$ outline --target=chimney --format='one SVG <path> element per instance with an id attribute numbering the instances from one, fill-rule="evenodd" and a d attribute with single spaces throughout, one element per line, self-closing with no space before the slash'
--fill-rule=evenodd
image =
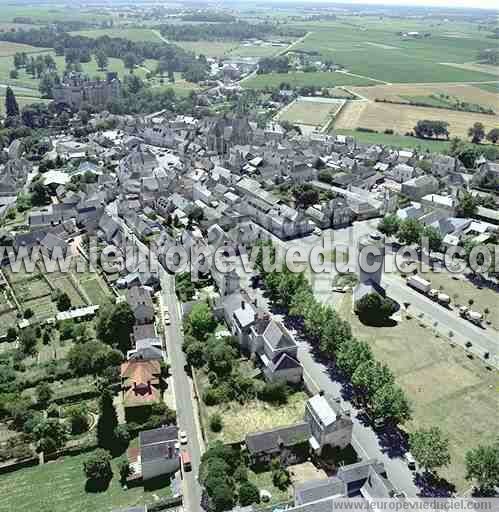
<path id="1" fill-rule="evenodd" d="M 324 396 L 324 390 L 321 389 L 319 392 L 320 397 L 321 396 Z"/>
<path id="2" fill-rule="evenodd" d="M 241 302 L 241 307 L 244 311 L 245 307 L 245 302 L 243 299 Z"/>
<path id="3" fill-rule="evenodd" d="M 151 382 L 149 379 L 147 382 L 148 393 L 150 394 L 152 390 L 151 389 Z"/>

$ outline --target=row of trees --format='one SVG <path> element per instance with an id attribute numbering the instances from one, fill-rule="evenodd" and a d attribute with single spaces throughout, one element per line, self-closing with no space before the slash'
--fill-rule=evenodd
<path id="1" fill-rule="evenodd" d="M 379 418 L 394 424 L 404 423 L 411 418 L 411 405 L 404 392 L 395 382 L 394 375 L 386 365 L 375 360 L 368 344 L 355 338 L 352 334 L 350 325 L 339 317 L 331 307 L 318 303 L 313 296 L 312 292 L 302 273 L 293 274 L 289 272 L 265 272 L 262 265 L 263 260 L 260 255 L 256 263 L 268 290 L 272 301 L 287 309 L 290 315 L 301 319 L 304 334 L 316 344 L 322 353 L 334 360 L 337 368 L 350 379 L 357 397 L 373 419 Z M 428 472 L 434 472 L 437 468 L 450 464 L 449 443 L 448 438 L 436 427 L 416 431 L 410 435 L 409 445 L 412 453 L 423 469 Z M 469 451 L 466 456 L 467 478 L 476 481 L 481 493 L 490 493 L 499 483 L 499 441 L 490 446 L 480 446 Z M 270 245 L 264 241 L 261 246 Z"/>
<path id="2" fill-rule="evenodd" d="M 387 237 L 396 237 L 398 241 L 402 244 L 409 246 L 415 245 L 419 246 L 423 237 L 428 238 L 428 247 L 430 251 L 435 252 L 441 250 L 443 238 L 439 230 L 431 226 L 426 226 L 416 219 L 407 219 L 401 220 L 394 214 L 389 214 L 384 217 L 378 225 L 378 230 Z"/>
<path id="3" fill-rule="evenodd" d="M 361 400 L 368 410 L 373 419 L 380 419 L 394 424 L 403 423 L 409 419 L 411 414 L 411 406 L 402 389 L 395 384 L 393 376 L 388 368 L 376 362 L 369 346 L 366 342 L 356 339 L 353 335 L 349 323 L 339 317 L 335 310 L 329 306 L 318 303 L 303 273 L 293 273 L 288 270 L 267 272 L 263 268 L 262 250 L 256 264 L 265 283 L 271 300 L 287 310 L 290 315 L 301 319 L 304 334 L 315 343 L 323 354 L 334 360 L 337 368 L 345 375 L 351 379 L 356 375 L 354 385 Z M 267 242 L 262 242 L 262 246 L 271 247 Z"/>
<path id="4" fill-rule="evenodd" d="M 289 59 L 286 55 L 282 55 L 284 56 L 267 57 L 260 59 L 258 66 L 257 74 L 278 73 L 287 73 L 289 69 Z"/>

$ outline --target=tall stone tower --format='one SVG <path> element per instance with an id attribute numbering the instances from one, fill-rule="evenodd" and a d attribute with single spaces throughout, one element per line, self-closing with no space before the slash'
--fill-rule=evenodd
<path id="1" fill-rule="evenodd" d="M 381 282 L 383 273 L 383 266 L 385 254 L 385 241 L 384 236 L 377 232 L 373 232 L 359 238 L 358 245 L 358 262 L 359 285 L 366 285 L 381 286 Z"/>

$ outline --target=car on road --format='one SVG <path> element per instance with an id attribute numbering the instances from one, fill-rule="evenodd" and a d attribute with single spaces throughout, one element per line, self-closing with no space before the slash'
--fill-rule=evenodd
<path id="1" fill-rule="evenodd" d="M 350 287 L 348 285 L 346 286 L 334 286 L 332 289 L 333 292 L 341 293 L 345 293 L 349 291 L 350 291 Z"/>
<path id="2" fill-rule="evenodd" d="M 412 471 L 415 471 L 416 469 L 416 462 L 412 454 L 408 451 L 407 451 L 404 456 L 405 459 L 407 463 L 408 468 Z"/>
<path id="3" fill-rule="evenodd" d="M 186 432 L 182 430 L 179 433 L 179 439 L 181 444 L 184 445 L 188 443 L 188 437 Z"/>
<path id="4" fill-rule="evenodd" d="M 170 325 L 170 317 L 168 312 L 164 312 L 164 321 L 166 325 Z"/>

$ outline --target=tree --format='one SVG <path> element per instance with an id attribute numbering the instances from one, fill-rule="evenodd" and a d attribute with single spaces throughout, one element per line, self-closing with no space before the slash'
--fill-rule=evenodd
<path id="1" fill-rule="evenodd" d="M 336 363 L 339 369 L 348 376 L 352 376 L 359 365 L 369 360 L 373 359 L 372 353 L 367 343 L 363 341 L 352 339 L 351 341 L 340 346 L 337 354 Z"/>
<path id="2" fill-rule="evenodd" d="M 84 403 L 82 404 L 74 405 L 66 409 L 66 415 L 69 420 L 71 431 L 71 433 L 77 435 L 82 433 L 88 430 L 89 426 L 89 422 L 88 417 L 89 412 L 87 407 Z"/>
<path id="3" fill-rule="evenodd" d="M 54 86 L 58 84 L 60 80 L 58 75 L 51 72 L 52 73 L 43 73 L 40 80 L 39 85 L 39 90 L 42 97 L 47 98 L 53 98 L 53 90 Z"/>
<path id="4" fill-rule="evenodd" d="M 186 360 L 189 365 L 195 368 L 201 368 L 205 363 L 205 346 L 202 342 L 198 341 L 194 341 L 194 342 L 186 346 L 185 350 Z"/>
<path id="5" fill-rule="evenodd" d="M 409 444 L 411 453 L 419 464 L 423 467 L 425 471 L 432 472 L 437 468 L 450 464 L 449 444 L 449 440 L 438 427 L 433 427 L 426 430 L 423 429 L 409 434 Z"/>
<path id="6" fill-rule="evenodd" d="M 472 143 L 477 144 L 481 142 L 485 137 L 485 131 L 483 123 L 479 122 L 475 122 L 472 127 L 469 128 L 468 132 L 468 136 L 472 139 Z"/>
<path id="7" fill-rule="evenodd" d="M 30 356 L 36 354 L 37 350 L 36 348 L 37 344 L 37 338 L 35 329 L 32 327 L 27 327 L 20 332 L 19 339 L 19 348 L 22 354 L 26 356 Z"/>
<path id="8" fill-rule="evenodd" d="M 428 238 L 428 247 L 431 252 L 436 252 L 440 251 L 442 246 L 443 238 L 439 230 L 432 226 L 425 226 L 422 233 L 422 236 Z"/>
<path id="9" fill-rule="evenodd" d="M 35 206 L 43 206 L 50 203 L 51 195 L 49 190 L 42 182 L 38 180 L 33 185 L 31 189 L 32 193 L 31 198 L 32 204 Z"/>
<path id="10" fill-rule="evenodd" d="M 50 386 L 47 382 L 42 382 L 37 386 L 36 391 L 37 402 L 45 407 L 48 405 L 53 396 L 53 392 Z"/>
<path id="11" fill-rule="evenodd" d="M 130 338 L 135 322 L 135 317 L 128 303 L 122 302 L 104 309 L 100 312 L 97 323 L 97 337 L 105 343 L 117 347 L 125 354 L 129 350 L 131 345 Z"/>
<path id="12" fill-rule="evenodd" d="M 57 419 L 46 419 L 38 423 L 33 430 L 33 435 L 37 443 L 38 450 L 48 453 L 52 453 L 63 447 L 67 440 L 68 434 L 65 425 Z"/>
<path id="13" fill-rule="evenodd" d="M 99 69 L 103 70 L 107 68 L 108 62 L 108 58 L 107 54 L 103 51 L 97 51 L 95 55 L 96 61 Z"/>
<path id="14" fill-rule="evenodd" d="M 482 495 L 489 495 L 494 489 L 499 486 L 499 440 L 492 445 L 488 446 L 480 445 L 476 448 L 469 450 L 466 454 L 465 460 L 467 473 L 466 479 L 471 480 L 475 480 Z"/>
<path id="15" fill-rule="evenodd" d="M 468 191 L 465 191 L 459 195 L 457 209 L 456 207 L 456 212 L 459 217 L 471 217 L 476 211 L 478 205 L 475 197 Z"/>
<path id="16" fill-rule="evenodd" d="M 355 303 L 355 309 L 362 322 L 371 325 L 383 325 L 397 310 L 397 304 L 391 299 L 383 297 L 377 293 L 373 292 L 365 295 Z"/>
<path id="17" fill-rule="evenodd" d="M 97 424 L 97 441 L 99 447 L 111 450 L 116 448 L 115 430 L 118 425 L 118 420 L 115 408 L 113 402 L 113 398 L 111 392 L 107 389 L 102 392 L 99 402 L 99 418 Z"/>
<path id="18" fill-rule="evenodd" d="M 401 243 L 407 245 L 411 245 L 418 244 L 420 240 L 423 228 L 422 224 L 416 219 L 409 219 L 404 220 L 400 222 L 399 228 L 397 232 L 397 237 Z"/>
<path id="19" fill-rule="evenodd" d="M 138 60 L 136 55 L 130 52 L 125 54 L 123 58 L 124 66 L 127 70 L 128 68 L 130 72 L 132 72 L 134 67 L 138 64 Z"/>
<path id="20" fill-rule="evenodd" d="M 9 73 L 9 77 L 12 79 L 18 79 L 19 77 L 19 73 L 17 69 L 12 69 Z"/>
<path id="21" fill-rule="evenodd" d="M 214 432 L 219 432 L 222 430 L 223 426 L 223 421 L 221 415 L 218 413 L 214 413 L 210 418 L 210 429 Z"/>
<path id="22" fill-rule="evenodd" d="M 389 382 L 380 388 L 376 390 L 372 398 L 371 406 L 371 410 L 375 418 L 384 420 L 396 424 L 402 423 L 410 419 L 411 415 L 411 406 L 405 394 L 401 388 Z"/>
<path id="23" fill-rule="evenodd" d="M 260 501 L 259 490 L 252 482 L 246 481 L 241 484 L 239 488 L 239 502 L 241 506 L 247 506 Z"/>
<path id="24" fill-rule="evenodd" d="M 84 461 L 83 468 L 87 479 L 94 481 L 109 481 L 112 477 L 111 456 L 105 449 L 98 448 Z"/>
<path id="25" fill-rule="evenodd" d="M 354 372 L 352 376 L 352 384 L 360 389 L 368 398 L 373 396 L 375 394 L 376 390 L 388 384 L 394 384 L 394 377 L 391 371 L 386 365 L 374 360 L 367 360 L 360 364 Z"/>
<path id="26" fill-rule="evenodd" d="M 126 457 L 118 462 L 118 468 L 122 485 L 126 484 L 127 480 L 134 472 L 132 467 Z"/>
<path id="27" fill-rule="evenodd" d="M 208 304 L 204 302 L 194 305 L 188 318 L 188 328 L 192 335 L 199 340 L 204 340 L 209 334 L 214 332 L 217 324 L 216 321 Z"/>
<path id="28" fill-rule="evenodd" d="M 398 232 L 400 224 L 399 218 L 394 214 L 389 214 L 382 219 L 378 225 L 378 231 L 387 236 L 394 236 Z"/>
<path id="29" fill-rule="evenodd" d="M 499 128 L 493 128 L 488 132 L 486 136 L 487 140 L 494 144 L 498 142 L 499 138 Z"/>
<path id="30" fill-rule="evenodd" d="M 11 87 L 7 87 L 5 97 L 5 109 L 7 117 L 15 117 L 19 116 L 19 107 L 14 93 Z"/>
<path id="31" fill-rule="evenodd" d="M 70 309 L 71 307 L 71 300 L 67 293 L 65 292 L 60 292 L 57 297 L 57 299 L 56 304 L 59 311 L 66 311 Z"/>

